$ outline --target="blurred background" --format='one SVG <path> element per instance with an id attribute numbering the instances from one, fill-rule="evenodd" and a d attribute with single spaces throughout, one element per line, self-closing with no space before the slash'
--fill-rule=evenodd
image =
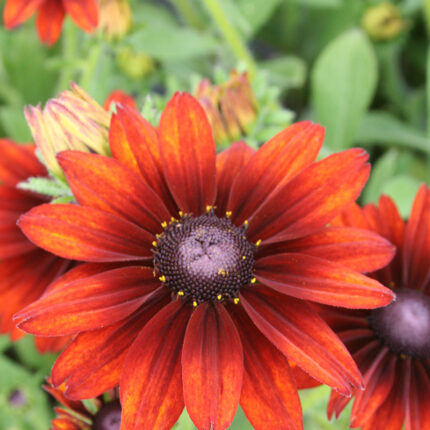
<path id="1" fill-rule="evenodd" d="M 397 204 L 404 218 L 408 217 L 413 198 L 421 182 L 430 182 L 430 83 L 427 78 L 430 73 L 429 39 L 430 29 L 430 0 L 216 0 L 99 0 L 101 18 L 98 30 L 92 34 L 84 33 L 67 18 L 59 41 L 52 47 L 44 46 L 37 37 L 34 18 L 11 32 L 0 26 L 0 136 L 27 143 L 32 137 L 23 113 L 24 106 L 42 104 L 76 82 L 102 105 L 111 91 L 120 89 L 132 95 L 146 118 L 156 125 L 160 110 L 176 89 L 192 92 L 201 100 L 213 125 L 219 150 L 236 140 L 243 139 L 256 148 L 290 123 L 309 118 L 326 126 L 326 138 L 321 157 L 354 146 L 364 147 L 370 154 L 373 168 L 370 179 L 360 199 L 361 203 L 376 202 L 382 193 L 390 195 Z M 40 387 L 48 373 L 56 356 L 38 354 L 29 335 L 12 344 L 6 335 L 0 341 L 0 430 L 46 430 L 53 415 L 54 402 Z M 302 392 L 305 430 L 347 429 L 349 407 L 337 421 L 328 423 L 325 412 L 329 390 L 324 387 Z M 251 428 L 240 410 L 231 429 Z M 194 429 L 187 415 L 183 415 L 177 425 L 178 429 Z M 221 115 L 222 127 L 217 121 Z"/>

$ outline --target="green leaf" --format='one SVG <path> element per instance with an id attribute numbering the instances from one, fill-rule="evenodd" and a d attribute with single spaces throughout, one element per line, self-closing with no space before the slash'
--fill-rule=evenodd
<path id="1" fill-rule="evenodd" d="M 377 65 L 375 55 L 372 46 L 363 32 L 357 29 L 353 29 L 344 33 L 329 44 L 323 51 L 317 60 L 311 77 L 312 91 L 312 100 L 315 110 L 316 120 L 326 127 L 326 139 L 328 146 L 337 150 L 350 147 L 363 117 L 373 97 L 377 80 Z"/>
<path id="2" fill-rule="evenodd" d="M 372 167 L 370 178 L 363 192 L 363 199 L 364 203 L 377 203 L 378 200 L 382 192 L 384 185 L 395 173 L 398 156 L 398 151 L 391 149 L 378 159 L 376 163 Z"/>
<path id="3" fill-rule="evenodd" d="M 410 212 L 414 198 L 416 194 L 421 183 L 416 179 L 410 176 L 406 175 L 397 175 L 386 182 L 382 190 L 383 193 L 386 194 L 392 198 L 396 204 L 402 217 L 406 219 L 409 217 Z"/>
<path id="4" fill-rule="evenodd" d="M 30 142 L 32 139 L 31 133 L 24 116 L 23 109 L 13 106 L 2 106 L 0 109 L 0 119 L 1 125 L 5 131 L 8 137 L 17 142 Z"/>
<path id="5" fill-rule="evenodd" d="M 217 48 L 217 42 L 215 38 L 208 34 L 199 32 L 190 28 L 151 25 L 139 30 L 130 36 L 126 40 L 136 52 L 143 52 L 152 57 L 160 61 L 170 61 L 185 60 L 202 55 L 207 56 L 214 52 Z"/>
<path id="6" fill-rule="evenodd" d="M 50 179 L 42 177 L 30 177 L 24 182 L 19 183 L 18 188 L 35 192 L 37 193 L 55 197 L 72 196 L 70 188 L 63 182 L 59 180 L 55 179 Z"/>
<path id="7" fill-rule="evenodd" d="M 292 0 L 296 3 L 302 6 L 306 6 L 311 7 L 315 9 L 320 8 L 335 8 L 342 5 L 342 0 Z"/>
<path id="8" fill-rule="evenodd" d="M 264 61 L 259 63 L 261 69 L 267 69 L 269 72 L 269 78 L 272 84 L 276 85 L 284 89 L 293 88 L 299 88 L 304 85 L 306 78 L 306 63 L 298 57 L 290 55 Z"/>
<path id="9" fill-rule="evenodd" d="M 374 111 L 369 113 L 363 118 L 356 137 L 356 142 L 362 145 L 372 145 L 376 143 L 391 146 L 395 146 L 418 150 L 430 153 L 430 139 L 426 138 L 424 134 L 388 113 L 381 111 Z"/>

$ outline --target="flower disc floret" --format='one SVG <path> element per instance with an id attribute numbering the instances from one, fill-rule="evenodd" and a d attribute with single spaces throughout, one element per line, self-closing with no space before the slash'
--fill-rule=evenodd
<path id="1" fill-rule="evenodd" d="M 253 279 L 255 245 L 246 240 L 245 227 L 240 228 L 234 225 L 227 217 L 219 218 L 211 211 L 198 217 L 187 215 L 166 225 L 164 232 L 158 236 L 154 258 L 155 272 L 159 279 L 166 284 L 175 295 L 184 296 L 185 299 L 190 299 L 195 306 L 206 301 L 218 301 L 238 298 L 240 288 L 251 283 Z"/>

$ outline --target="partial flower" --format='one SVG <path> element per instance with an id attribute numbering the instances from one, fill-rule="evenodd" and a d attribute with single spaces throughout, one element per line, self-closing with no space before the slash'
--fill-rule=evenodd
<path id="1" fill-rule="evenodd" d="M 121 407 L 117 389 L 113 389 L 99 397 L 85 400 L 85 402 L 68 400 L 64 395 L 65 386 L 63 385 L 57 388 L 53 387 L 49 378 L 47 379 L 48 384 L 42 387 L 53 396 L 62 406 L 60 407 L 55 407 L 56 417 L 52 420 L 50 430 L 120 430 L 121 422 Z"/>
<path id="2" fill-rule="evenodd" d="M 25 108 L 25 115 L 35 142 L 41 152 L 45 163 L 49 170 L 60 177 L 64 175 L 56 159 L 56 154 L 64 150 L 71 149 L 87 152 L 93 152 L 106 155 L 109 153 L 108 134 L 110 119 L 110 114 L 75 83 L 71 83 L 71 90 L 66 90 L 62 92 L 55 98 L 49 100 L 43 109 L 39 106 L 30 106 Z"/>
<path id="3" fill-rule="evenodd" d="M 137 109 L 136 101 L 135 101 L 134 97 L 126 93 L 121 90 L 115 90 L 110 93 L 106 99 L 104 104 L 104 108 L 106 111 L 110 111 L 112 103 L 113 104 L 119 104 L 126 105 L 134 109 Z"/>
<path id="4" fill-rule="evenodd" d="M 34 154 L 35 150 L 35 145 L 19 145 L 9 140 L 0 139 L 0 198 L 1 202 L 0 215 L 0 334 L 9 333 L 12 340 L 17 340 L 24 336 L 24 332 L 16 327 L 11 315 L 37 299 L 47 290 L 49 284 L 69 268 L 70 262 L 44 251 L 36 246 L 24 236 L 16 224 L 19 216 L 34 207 L 47 202 L 45 198 L 30 192 L 18 189 L 16 185 L 20 182 L 34 176 L 47 176 L 47 172 Z M 66 343 L 67 339 L 51 338 L 36 338 L 36 346 L 40 352 L 55 351 L 61 348 Z"/>
<path id="5" fill-rule="evenodd" d="M 355 205 L 351 207 L 336 220 L 337 225 L 364 228 L 380 234 L 397 246 L 396 257 L 387 267 L 372 273 L 372 277 L 396 292 L 396 301 L 385 307 L 369 311 L 356 311 L 325 307 L 321 314 L 343 341 L 354 358 L 364 377 L 366 389 L 355 393 L 351 416 L 351 427 L 367 430 L 400 430 L 404 427 L 409 430 L 430 430 L 430 188 L 424 185 L 417 192 L 408 223 L 402 220 L 394 203 L 388 196 L 381 196 L 378 207 L 372 204 L 361 209 Z M 328 408 L 328 416 L 339 415 L 350 400 L 333 391 Z"/>
<path id="6" fill-rule="evenodd" d="M 99 0 L 99 7 L 100 13 L 99 28 L 104 34 L 108 40 L 119 39 L 126 35 L 130 30 L 132 22 L 132 18 L 131 9 L 128 0 Z"/>
<path id="7" fill-rule="evenodd" d="M 268 141 L 256 153 L 241 141 L 217 156 L 209 122 L 200 104 L 190 94 L 178 93 L 167 103 L 157 130 L 129 106 L 117 106 L 109 132 L 112 158 L 69 150 L 57 155 L 78 205 L 43 205 L 22 216 L 19 224 L 29 239 L 57 255 L 86 262 L 59 279 L 45 296 L 18 314 L 21 329 L 40 335 L 77 335 L 53 366 L 52 379 L 55 386 L 66 383 L 65 395 L 72 399 L 91 398 L 120 383 L 123 429 L 171 428 L 185 407 L 198 429 L 228 428 L 240 403 L 254 428 L 302 429 L 301 406 L 288 360 L 346 396 L 362 384 L 360 372 L 342 343 L 307 302 L 311 301 L 352 308 L 375 308 L 392 302 L 393 292 L 358 272 L 382 268 L 393 256 L 392 245 L 374 233 L 352 228 L 325 228 L 328 223 L 357 198 L 369 174 L 368 156 L 362 149 L 352 149 L 315 162 L 323 141 L 324 129 L 307 121 L 292 125 Z M 352 270 L 342 265 L 350 252 L 367 254 Z"/>
<path id="8" fill-rule="evenodd" d="M 207 115 L 213 131 L 216 145 L 222 146 L 229 142 L 235 141 L 247 135 L 257 116 L 258 106 L 248 79 L 248 73 L 239 73 L 233 70 L 229 80 L 219 85 L 212 85 L 208 79 L 203 79 L 198 85 L 195 92 L 195 96 L 203 107 Z"/>
<path id="9" fill-rule="evenodd" d="M 36 25 L 40 40 L 47 45 L 52 45 L 56 43 L 60 36 L 65 15 L 69 14 L 74 23 L 86 32 L 91 32 L 97 27 L 98 21 L 98 6 L 96 0 L 7 0 L 3 12 L 4 25 L 8 29 L 13 29 L 28 19 L 37 11 Z"/>

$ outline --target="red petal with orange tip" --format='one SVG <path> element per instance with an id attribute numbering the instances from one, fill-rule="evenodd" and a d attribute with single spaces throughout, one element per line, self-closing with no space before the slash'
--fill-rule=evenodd
<path id="1" fill-rule="evenodd" d="M 321 383 L 313 378 L 308 374 L 305 372 L 298 366 L 295 363 L 289 362 L 290 367 L 292 375 L 295 381 L 298 390 L 299 389 L 304 389 L 313 388 L 321 385 Z"/>
<path id="2" fill-rule="evenodd" d="M 64 7 L 76 25 L 83 29 L 84 31 L 91 32 L 97 27 L 98 23 L 98 5 L 96 0 L 62 0 Z"/>
<path id="3" fill-rule="evenodd" d="M 257 327 L 287 358 L 295 363 L 317 380 L 334 388 L 344 395 L 351 395 L 353 388 L 361 385 L 361 376 L 354 362 L 345 347 L 340 340 L 328 326 L 311 308 L 307 303 L 274 293 L 266 288 L 258 286 L 243 291 L 241 295 L 242 305 L 253 322 Z"/>
<path id="4" fill-rule="evenodd" d="M 96 397 L 119 383 L 125 358 L 129 348 L 147 322 L 163 307 L 170 301 L 169 293 L 166 288 L 161 287 L 149 297 L 145 303 L 127 319 L 101 329 L 80 333 L 64 351 L 56 361 L 52 370 L 53 385 L 58 386 L 65 382 L 67 386 L 66 393 L 68 398 L 77 399 Z"/>
<path id="5" fill-rule="evenodd" d="M 162 170 L 162 166 L 159 151 L 158 137 L 157 132 L 153 126 L 148 122 L 135 110 L 127 106 L 117 106 L 117 113 L 112 116 L 111 124 L 109 132 L 109 142 L 112 154 L 118 160 L 132 170 L 141 175 L 143 179 L 156 191 L 173 215 L 177 214 L 176 206 L 168 188 Z"/>
<path id="6" fill-rule="evenodd" d="M 120 386 L 120 395 L 123 412 L 122 410 L 121 430 L 142 429 L 170 429 L 178 419 L 184 407 L 182 384 L 181 355 L 186 326 L 193 310 L 182 301 L 177 300 L 162 308 L 145 326 L 129 350 L 124 365 Z"/>
<path id="7" fill-rule="evenodd" d="M 36 207 L 20 217 L 19 225 L 26 236 L 40 247 L 65 258 L 91 262 L 131 261 L 152 258 L 151 244 L 154 239 L 153 235 L 124 219 L 106 212 L 91 208 L 78 206 L 71 204 L 45 204 Z"/>
<path id="8" fill-rule="evenodd" d="M 185 405 L 190 417 L 197 428 L 218 430 L 227 428 L 232 422 L 239 403 L 243 374 L 243 358 L 242 345 L 236 328 L 224 305 L 203 303 L 192 314 L 186 330 L 182 354 L 182 374 Z"/>
<path id="9" fill-rule="evenodd" d="M 220 216 L 224 216 L 226 212 L 228 200 L 231 192 L 231 187 L 239 172 L 255 151 L 244 142 L 240 141 L 232 144 L 231 147 L 223 151 L 216 156 L 217 184 L 216 213 Z"/>
<path id="10" fill-rule="evenodd" d="M 39 9 L 37 14 L 36 25 L 39 37 L 42 42 L 50 46 L 56 43 L 60 36 L 65 15 L 65 11 L 62 2 L 57 0 L 45 0 Z"/>
<path id="11" fill-rule="evenodd" d="M 269 197 L 249 219 L 249 227 L 247 231 L 247 236 L 251 241 L 262 240 L 267 244 L 302 237 L 320 229 L 328 223 L 345 207 L 357 198 L 369 175 L 370 167 L 367 163 L 368 156 L 366 152 L 360 149 L 351 149 L 340 153 L 334 154 L 320 161 L 309 166 L 290 181 L 272 193 Z"/>
<path id="12" fill-rule="evenodd" d="M 377 234 L 368 230 L 345 227 L 328 227 L 318 232 L 299 239 L 273 244 L 266 247 L 262 246 L 258 255 L 274 254 L 290 252 L 297 252 L 329 260 L 343 265 L 362 273 L 374 271 L 387 265 L 392 259 L 395 253 L 395 249 L 393 245 L 385 239 Z"/>
<path id="13" fill-rule="evenodd" d="M 268 199 L 270 194 L 281 188 L 304 168 L 314 161 L 322 145 L 324 137 L 324 129 L 319 125 L 315 125 L 310 122 L 306 121 L 294 124 L 279 133 L 263 145 L 251 158 L 233 184 L 227 209 L 232 212 L 232 218 L 235 223 L 239 224 L 249 217 Z"/>
<path id="14" fill-rule="evenodd" d="M 7 0 L 4 8 L 3 15 L 4 24 L 7 29 L 11 29 L 17 26 L 25 21 L 37 10 L 44 0 Z"/>
<path id="15" fill-rule="evenodd" d="M 130 266 L 119 268 L 77 279 L 58 288 L 54 288 L 37 301 L 28 306 L 16 315 L 21 321 L 18 326 L 24 331 L 43 336 L 58 336 L 71 334 L 103 327 L 114 323 L 128 316 L 146 301 L 160 284 L 158 280 L 154 278 L 151 269 L 143 266 Z M 61 278 L 56 283 L 62 284 Z"/>
<path id="16" fill-rule="evenodd" d="M 170 191 L 180 209 L 186 213 L 191 213 L 196 216 L 205 212 L 206 207 L 214 204 L 216 196 L 216 161 L 215 147 L 210 126 L 203 108 L 192 96 L 186 93 L 176 93 L 168 103 L 162 114 L 159 127 L 160 145 L 160 152 L 163 164 L 163 169 Z"/>
<path id="17" fill-rule="evenodd" d="M 305 300 L 348 308 L 375 308 L 389 304 L 395 296 L 393 292 L 376 281 L 336 263 L 309 255 L 297 253 L 283 253 L 257 259 L 255 267 L 255 274 L 259 282 L 281 293 Z"/>
<path id="18" fill-rule="evenodd" d="M 69 184 L 78 202 L 82 205 L 109 212 L 129 220 L 151 232 L 158 233 L 162 232 L 161 222 L 170 220 L 170 214 L 162 201 L 149 185 L 142 181 L 140 177 L 117 161 L 109 157 L 95 154 L 87 154 L 77 151 L 65 151 L 56 156 L 66 175 Z"/>
<path id="19" fill-rule="evenodd" d="M 25 180 L 31 176 L 46 176 L 47 172 L 43 165 L 40 163 L 35 155 L 36 145 L 19 145 L 7 139 L 0 139 L 0 151 L 1 155 L 0 160 L 0 182 L 5 185 L 14 186 L 18 183 Z"/>
<path id="20" fill-rule="evenodd" d="M 264 337 L 254 325 L 244 311 L 240 308 L 230 306 L 229 310 L 241 337 L 244 353 L 244 376 L 240 404 L 248 419 L 256 430 L 264 429 L 299 430 L 303 428 L 301 406 L 296 387 L 289 368 L 288 361 L 281 352 Z"/>
<path id="21" fill-rule="evenodd" d="M 346 397 L 337 392 L 333 390 L 332 391 L 328 402 L 327 409 L 327 416 L 329 420 L 331 419 L 334 413 L 335 413 L 335 417 L 338 418 L 340 414 L 348 404 L 351 400 L 351 398 L 350 397 Z"/>

